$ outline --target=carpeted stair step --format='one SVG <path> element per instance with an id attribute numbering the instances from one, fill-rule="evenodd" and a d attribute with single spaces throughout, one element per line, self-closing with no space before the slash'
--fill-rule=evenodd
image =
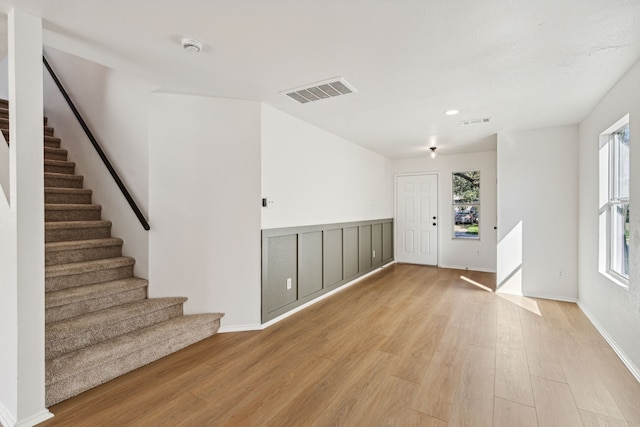
<path id="1" fill-rule="evenodd" d="M 68 152 L 66 149 L 46 147 L 45 145 L 44 150 L 44 159 L 48 160 L 67 161 L 67 158 Z"/>
<path id="2" fill-rule="evenodd" d="M 187 299 L 183 297 L 174 297 L 172 298 L 161 298 L 147 299 L 117 306 L 69 319 L 47 324 L 45 330 L 46 341 L 45 346 L 45 359 L 51 359 L 113 338 L 181 316 L 183 312 L 183 304 Z"/>
<path id="3" fill-rule="evenodd" d="M 123 304 L 147 299 L 147 291 L 148 281 L 140 278 L 131 277 L 125 279 L 49 292 L 45 293 L 46 323 L 56 322 Z"/>
<path id="4" fill-rule="evenodd" d="M 62 204 L 66 203 L 73 204 L 91 204 L 92 191 L 90 190 L 74 188 L 55 188 L 45 187 L 44 204 Z"/>
<path id="5" fill-rule="evenodd" d="M 71 188 L 76 188 L 80 189 L 83 188 L 83 183 L 84 177 L 80 175 L 74 175 L 54 173 L 44 173 L 44 187 Z"/>
<path id="6" fill-rule="evenodd" d="M 57 173 L 64 173 L 73 175 L 75 171 L 75 163 L 73 162 L 54 160 L 48 160 L 44 159 L 44 172 Z"/>
<path id="7" fill-rule="evenodd" d="M 46 406 L 50 406 L 161 358 L 215 334 L 219 328 L 222 314 L 199 314 L 180 317 L 120 336 L 111 340 L 46 361 Z"/>
<path id="8" fill-rule="evenodd" d="M 120 257 L 122 256 L 122 250 L 123 240 L 119 238 L 105 238 L 103 239 L 85 240 L 61 242 L 51 242 L 45 244 L 45 266 L 53 265 L 74 263 Z"/>
<path id="9" fill-rule="evenodd" d="M 45 204 L 45 222 L 76 221 L 97 221 L 101 219 L 101 205 L 89 204 Z"/>
<path id="10" fill-rule="evenodd" d="M 111 221 L 62 221 L 60 222 L 49 222 L 45 223 L 45 243 L 55 242 L 101 239 L 111 237 Z"/>
<path id="11" fill-rule="evenodd" d="M 61 139 L 56 137 L 45 135 L 44 138 L 44 145 L 45 147 L 56 148 L 60 148 L 61 143 Z"/>
<path id="12" fill-rule="evenodd" d="M 51 265 L 45 267 L 45 291 L 50 292 L 74 287 L 100 283 L 133 277 L 133 271 L 135 260 L 130 257 L 119 257 L 105 259 L 65 264 Z"/>

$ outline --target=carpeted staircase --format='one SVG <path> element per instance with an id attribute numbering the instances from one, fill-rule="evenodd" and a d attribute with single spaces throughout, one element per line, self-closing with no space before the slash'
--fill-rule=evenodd
<path id="1" fill-rule="evenodd" d="M 67 151 L 60 148 L 60 139 L 53 136 L 54 129 L 47 126 L 45 117 L 44 138 L 45 219 L 46 391 L 46 405 L 50 406 L 215 334 L 219 328 L 221 313 L 183 316 L 184 297 L 148 299 L 147 294 L 148 281 L 133 276 L 134 259 L 122 255 L 123 240 L 111 237 L 111 222 L 101 220 L 101 206 L 92 204 L 92 191 L 83 188 L 83 177 L 74 174 L 75 164 L 67 161 Z M 8 103 L 0 99 L 0 129 L 9 140 Z"/>

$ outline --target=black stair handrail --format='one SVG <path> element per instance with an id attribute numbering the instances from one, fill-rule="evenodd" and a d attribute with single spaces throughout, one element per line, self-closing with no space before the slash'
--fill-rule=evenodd
<path id="1" fill-rule="evenodd" d="M 133 198 L 120 178 L 89 128 L 77 109 L 60 81 L 44 56 L 43 57 L 43 62 L 48 71 L 82 128 L 92 144 L 94 148 L 108 170 L 145 230 L 150 230 L 150 226 Z"/>

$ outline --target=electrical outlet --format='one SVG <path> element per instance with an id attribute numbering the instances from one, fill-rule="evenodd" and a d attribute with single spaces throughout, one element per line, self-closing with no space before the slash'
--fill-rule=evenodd
<path id="1" fill-rule="evenodd" d="M 561 268 L 558 268 L 557 271 L 557 278 L 561 279 L 565 277 L 565 270 Z"/>
<path id="2" fill-rule="evenodd" d="M 292 279 L 290 278 L 288 278 L 286 282 L 286 286 L 287 290 L 290 290 L 292 287 Z"/>
<path id="3" fill-rule="evenodd" d="M 480 250 L 476 250 L 476 255 L 479 256 L 480 256 Z"/>

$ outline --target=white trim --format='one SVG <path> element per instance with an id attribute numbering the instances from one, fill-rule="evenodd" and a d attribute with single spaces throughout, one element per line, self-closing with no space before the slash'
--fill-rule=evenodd
<path id="1" fill-rule="evenodd" d="M 14 418 L 10 412 L 6 409 L 4 405 L 0 401 L 0 425 L 7 427 L 14 427 L 16 422 Z"/>
<path id="2" fill-rule="evenodd" d="M 461 270 L 474 271 L 492 273 L 496 273 L 496 270 L 494 269 L 479 267 L 460 266 L 450 265 L 442 265 L 438 266 L 441 268 L 452 269 Z"/>
<path id="3" fill-rule="evenodd" d="M 9 411 L 0 402 L 0 425 L 7 427 L 32 427 L 54 417 L 54 414 L 47 409 L 45 409 L 21 421 L 17 422 Z"/>
<path id="4" fill-rule="evenodd" d="M 222 333 L 240 332 L 251 331 L 261 330 L 263 329 L 261 324 L 242 324 L 238 325 L 226 326 L 221 326 L 217 332 Z"/>
<path id="5" fill-rule="evenodd" d="M 577 303 L 578 299 L 575 297 L 571 297 L 555 295 L 551 294 L 539 293 L 535 293 L 523 292 L 523 296 L 533 298 L 561 301 L 566 302 Z"/>
<path id="6" fill-rule="evenodd" d="M 396 261 L 392 261 L 384 265 L 339 287 L 318 297 L 279 316 L 261 325 L 261 329 L 265 329 L 308 307 L 350 287 L 359 282 L 381 271 L 385 268 L 396 263 Z"/>
<path id="7" fill-rule="evenodd" d="M 591 312 L 584 306 L 580 300 L 576 301 L 578 306 L 593 325 L 608 343 L 637 381 L 640 382 L 640 369 L 627 356 L 605 329 Z"/>
<path id="8" fill-rule="evenodd" d="M 14 427 L 33 427 L 55 416 L 49 410 L 45 409 L 44 410 L 25 419 L 17 423 Z"/>

